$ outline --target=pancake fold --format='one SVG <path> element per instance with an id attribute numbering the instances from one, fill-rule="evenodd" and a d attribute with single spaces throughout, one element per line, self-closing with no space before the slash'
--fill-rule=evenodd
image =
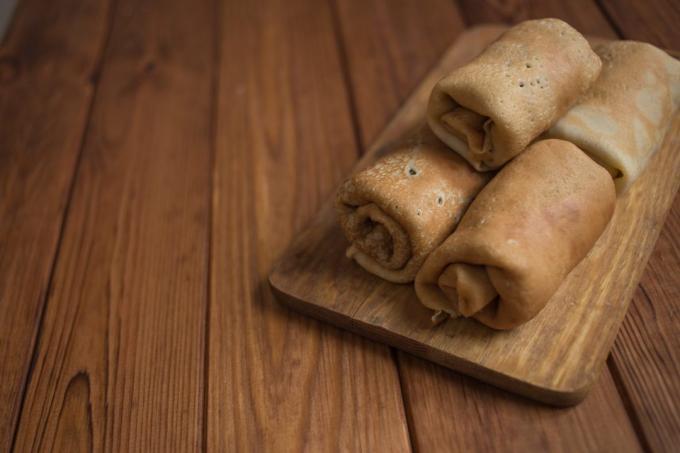
<path id="1" fill-rule="evenodd" d="M 595 50 L 604 63 L 601 74 L 587 94 L 546 133 L 546 137 L 564 139 L 574 143 L 609 171 L 614 179 L 618 193 L 623 193 L 638 178 L 661 143 L 675 111 L 680 103 L 680 62 L 659 49 L 649 44 L 631 41 L 617 41 L 596 46 Z"/>
<path id="2" fill-rule="evenodd" d="M 541 19 L 522 22 L 507 31 L 471 62 L 453 71 L 438 82 L 431 93 L 427 111 L 427 120 L 434 133 L 446 144 L 457 152 L 479 171 L 495 170 L 524 150 L 535 138 L 545 131 L 581 97 L 596 79 L 600 71 L 601 62 L 584 37 L 565 22 L 557 19 Z"/>
<path id="3" fill-rule="evenodd" d="M 533 318 L 546 304 L 568 274 L 589 252 L 613 215 L 616 198 L 614 184 L 608 172 L 571 143 L 560 140 L 544 140 L 535 143 L 504 167 L 478 195 L 468 209 L 454 233 L 429 255 L 416 277 L 415 288 L 420 302 L 430 308 L 473 318 L 496 330 L 513 328 Z"/>
<path id="4" fill-rule="evenodd" d="M 368 168 L 352 176 L 341 185 L 337 192 L 336 205 L 342 230 L 350 242 L 347 255 L 368 271 L 385 279 L 397 283 L 411 282 L 428 254 L 453 231 L 468 205 L 489 179 L 490 175 L 477 172 L 436 138 L 426 125 L 413 136 L 395 147 L 393 151 L 380 159 Z"/>

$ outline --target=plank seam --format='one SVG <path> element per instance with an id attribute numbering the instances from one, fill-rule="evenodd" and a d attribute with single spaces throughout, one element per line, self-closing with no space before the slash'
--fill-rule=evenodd
<path id="1" fill-rule="evenodd" d="M 202 435 L 203 451 L 208 451 L 209 420 L 210 346 L 210 336 L 212 293 L 213 230 L 214 201 L 217 143 L 217 130 L 219 106 L 221 59 L 222 25 L 222 13 L 221 2 L 214 0 L 213 5 L 214 9 L 213 32 L 214 39 L 213 52 L 213 67 L 211 85 L 211 97 L 212 101 L 211 110 L 210 139 L 209 174 L 208 215 L 207 252 L 206 310 L 205 315 L 203 379 L 203 418 Z"/>
<path id="2" fill-rule="evenodd" d="M 409 445 L 411 452 L 417 452 L 416 445 L 418 445 L 417 438 L 417 433 L 415 429 L 415 425 L 413 419 L 413 415 L 410 409 L 412 407 L 404 381 L 402 378 L 401 360 L 398 354 L 403 354 L 393 347 L 390 347 L 390 353 L 395 364 L 398 375 L 399 384 L 403 407 L 407 426 Z"/>
<path id="3" fill-rule="evenodd" d="M 14 7 L 11 17 L 7 25 L 5 30 L 4 37 L 0 36 L 0 48 L 2 48 L 6 43 L 10 41 L 16 27 L 17 22 L 16 18 L 23 12 L 21 11 L 25 6 L 25 2 L 20 0 Z"/>
<path id="4" fill-rule="evenodd" d="M 624 34 L 622 30 L 614 19 L 610 14 L 608 8 L 604 5 L 602 0 L 593 0 L 594 3 L 598 8 L 602 14 L 602 15 L 606 20 L 615 33 L 620 39 L 624 39 Z"/>
<path id="5" fill-rule="evenodd" d="M 652 452 L 651 446 L 645 433 L 640 419 L 635 409 L 630 395 L 624 382 L 619 369 L 611 353 L 607 360 L 607 365 L 619 395 L 634 431 L 637 436 L 643 451 L 648 452 Z"/>
<path id="6" fill-rule="evenodd" d="M 365 153 L 365 145 L 362 139 L 362 132 L 359 120 L 358 110 L 355 99 L 355 89 L 349 71 L 349 63 L 340 24 L 337 2 L 336 0 L 328 0 L 331 12 L 333 33 L 335 38 L 340 64 L 342 76 L 347 94 L 355 146 L 357 152 L 357 156 L 360 157 Z"/>
<path id="7" fill-rule="evenodd" d="M 460 13 L 458 14 L 462 21 L 464 26 L 464 30 L 462 31 L 466 31 L 471 27 L 475 25 L 469 18 L 466 13 L 466 9 L 460 4 L 460 0 L 450 0 L 456 10 Z M 453 46 L 459 37 L 456 38 L 452 44 Z"/>
<path id="8" fill-rule="evenodd" d="M 92 114 L 99 90 L 99 75 L 106 59 L 107 50 L 110 44 L 116 8 L 118 0 L 110 0 L 105 35 L 102 45 L 95 60 L 94 67 L 88 78 L 93 87 L 85 118 L 84 125 L 78 145 L 78 150 L 72 173 L 71 179 L 67 193 L 56 245 L 53 255 L 46 287 L 42 297 L 42 302 L 36 322 L 36 330 L 29 365 L 21 387 L 21 400 L 14 425 L 10 451 L 14 452 L 16 448 L 16 442 L 25 405 L 27 388 L 32 379 L 43 331 L 42 327 L 50 295 L 53 289 L 55 271 L 63 242 L 64 231 L 68 220 L 75 187 L 81 167 L 82 158 L 86 140 L 90 129 Z M 13 23 L 17 22 L 13 18 Z"/>

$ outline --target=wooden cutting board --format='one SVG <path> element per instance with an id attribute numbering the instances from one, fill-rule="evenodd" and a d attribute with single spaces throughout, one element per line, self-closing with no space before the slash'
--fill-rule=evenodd
<path id="1" fill-rule="evenodd" d="M 419 304 L 412 286 L 389 283 L 370 274 L 344 256 L 348 243 L 339 229 L 332 199 L 322 209 L 311 226 L 297 238 L 271 273 L 270 284 L 280 300 L 293 309 L 419 356 L 513 392 L 555 405 L 572 405 L 582 400 L 597 377 L 606 359 L 680 183 L 680 114 L 676 116 L 663 144 L 642 176 L 618 202 L 612 221 L 589 255 L 574 269 L 548 304 L 535 319 L 511 331 L 496 332 L 470 319 L 451 319 L 433 328 L 431 322 L 432 312 Z M 368 165 L 393 141 L 422 121 L 430 91 L 440 77 L 474 57 L 506 29 L 501 26 L 483 26 L 465 32 L 418 87 L 358 164 L 355 171 Z"/>

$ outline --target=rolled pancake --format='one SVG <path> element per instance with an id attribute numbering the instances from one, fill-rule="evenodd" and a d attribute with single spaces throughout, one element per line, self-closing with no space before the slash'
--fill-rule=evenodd
<path id="1" fill-rule="evenodd" d="M 582 100 L 568 112 L 547 132 L 546 136 L 571 141 L 608 169 L 614 178 L 618 194 L 624 192 L 637 178 L 661 143 L 675 111 L 680 103 L 680 62 L 654 46 L 644 43 L 629 41 L 619 41 L 596 46 L 595 50 L 604 63 L 600 76 Z"/>
<path id="2" fill-rule="evenodd" d="M 428 254 L 453 231 L 464 211 L 474 197 L 488 180 L 490 175 L 477 172 L 436 138 L 425 126 L 414 136 L 368 168 L 351 177 L 341 185 L 338 191 L 336 204 L 342 228 L 351 244 L 347 254 L 366 270 L 387 280 L 398 283 L 411 282 Z"/>
<path id="3" fill-rule="evenodd" d="M 567 275 L 586 255 L 605 228 L 613 213 L 616 195 L 613 182 L 607 171 L 569 142 L 558 140 L 544 140 L 537 142 L 504 167 L 478 195 L 468 209 L 455 232 L 430 254 L 416 277 L 415 288 L 420 302 L 434 310 L 445 310 L 473 318 L 494 329 L 508 329 L 528 321 L 542 309 Z"/>
<path id="4" fill-rule="evenodd" d="M 438 82 L 431 93 L 427 113 L 427 121 L 436 135 L 480 171 L 496 169 L 521 152 L 537 137 L 546 130 L 582 96 L 598 76 L 601 66 L 600 60 L 583 36 L 563 21 L 556 19 L 541 19 L 523 22 L 511 28 L 470 63 L 453 71 Z"/>

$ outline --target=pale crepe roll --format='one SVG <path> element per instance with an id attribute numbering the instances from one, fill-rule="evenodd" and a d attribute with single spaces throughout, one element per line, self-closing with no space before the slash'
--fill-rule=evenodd
<path id="1" fill-rule="evenodd" d="M 479 194 L 468 209 L 455 232 L 427 258 L 415 280 L 416 295 L 424 305 L 437 311 L 443 310 L 474 318 L 487 326 L 497 329 L 508 329 L 528 321 L 542 309 L 567 275 L 586 255 L 603 231 L 613 214 L 616 196 L 613 182 L 607 171 L 569 142 L 558 140 L 544 140 L 535 143 L 503 168 Z"/>
<path id="2" fill-rule="evenodd" d="M 453 231 L 463 213 L 473 198 L 489 179 L 489 175 L 476 172 L 459 156 L 452 152 L 425 127 L 390 154 L 382 158 L 369 168 L 358 173 L 343 183 L 337 193 L 337 205 L 341 227 L 351 244 L 347 254 L 368 271 L 387 280 L 398 283 L 411 282 L 428 254 Z"/>
<path id="3" fill-rule="evenodd" d="M 644 43 L 628 41 L 619 41 L 596 46 L 595 50 L 603 61 L 603 68 L 599 78 L 580 102 L 575 106 L 548 131 L 547 136 L 571 141 L 608 169 L 614 178 L 617 192 L 622 193 L 632 184 L 644 169 L 649 159 L 660 145 L 674 113 L 680 103 L 680 62 L 654 46 Z"/>
<path id="4" fill-rule="evenodd" d="M 438 82 L 432 91 L 427 112 L 427 119 L 434 133 L 478 170 L 483 171 L 498 168 L 525 149 L 534 139 L 546 130 L 583 95 L 599 74 L 602 63 L 583 36 L 565 22 L 557 19 L 541 19 L 523 22 L 511 28 L 470 63 L 453 71 Z"/>

